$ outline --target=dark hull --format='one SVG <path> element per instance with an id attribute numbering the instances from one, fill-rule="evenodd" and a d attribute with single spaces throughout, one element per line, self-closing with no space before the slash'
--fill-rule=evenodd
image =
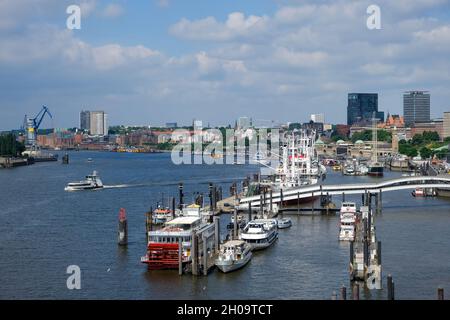
<path id="1" fill-rule="evenodd" d="M 376 166 L 374 167 L 369 167 L 368 170 L 368 175 L 371 176 L 383 176 L 384 174 L 384 168 L 381 166 Z"/>

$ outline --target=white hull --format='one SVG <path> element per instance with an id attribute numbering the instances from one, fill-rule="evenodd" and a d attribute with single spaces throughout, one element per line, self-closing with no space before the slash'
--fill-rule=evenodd
<path id="1" fill-rule="evenodd" d="M 71 192 L 78 191 L 92 190 L 96 190 L 103 189 L 103 186 L 84 187 L 71 187 L 67 186 L 69 187 L 65 187 L 65 189 L 63 190 Z"/>
<path id="2" fill-rule="evenodd" d="M 231 272 L 239 269 L 243 267 L 250 261 L 252 257 L 252 253 L 248 251 L 248 254 L 242 259 L 236 261 L 230 260 L 221 260 L 217 259 L 215 263 L 216 265 L 219 269 L 220 270 L 225 273 Z"/>

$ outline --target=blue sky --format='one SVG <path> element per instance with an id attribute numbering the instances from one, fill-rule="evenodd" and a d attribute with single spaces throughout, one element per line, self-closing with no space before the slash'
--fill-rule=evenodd
<path id="1" fill-rule="evenodd" d="M 326 121 L 345 124 L 347 92 L 379 92 L 380 110 L 402 114 L 402 91 L 422 89 L 431 91 L 432 117 L 441 117 L 443 111 L 450 111 L 450 0 L 244 0 L 211 1 L 205 0 L 113 0 L 2 0 L 0 6 L 0 131 L 19 127 L 25 113 L 33 116 L 44 103 L 54 112 L 54 122 L 46 121 L 45 126 L 70 127 L 78 125 L 78 114 L 81 109 L 102 109 L 109 113 L 110 124 L 159 125 L 168 122 L 190 123 L 194 118 L 217 125 L 233 123 L 236 118 L 243 115 L 285 122 L 307 121 L 311 113 L 326 113 Z M 82 9 L 82 29 L 70 31 L 66 27 L 66 6 L 78 3 Z M 374 3 L 381 7 L 382 30 L 367 30 L 367 7 Z"/>

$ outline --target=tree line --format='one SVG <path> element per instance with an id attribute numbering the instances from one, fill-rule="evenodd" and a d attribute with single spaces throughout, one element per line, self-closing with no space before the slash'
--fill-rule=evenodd
<path id="1" fill-rule="evenodd" d="M 17 141 L 16 136 L 13 134 L 10 133 L 6 134 L 0 135 L 0 155 L 3 156 L 20 156 L 25 149 L 25 147 L 23 143 Z"/>

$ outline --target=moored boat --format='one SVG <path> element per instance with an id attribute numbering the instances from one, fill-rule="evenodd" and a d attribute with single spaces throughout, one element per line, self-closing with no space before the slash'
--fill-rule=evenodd
<path id="1" fill-rule="evenodd" d="M 250 244 L 253 250 L 257 250 L 264 249 L 270 246 L 277 240 L 278 236 L 277 227 L 277 223 L 276 219 L 256 219 L 249 222 L 241 232 L 241 239 L 245 241 Z"/>
<path id="2" fill-rule="evenodd" d="M 231 240 L 221 245 L 220 250 L 219 256 L 215 261 L 215 265 L 223 272 L 225 273 L 237 270 L 243 267 L 250 261 L 252 257 L 251 246 L 243 240 Z"/>
<path id="3" fill-rule="evenodd" d="M 277 220 L 277 225 L 278 229 L 283 229 L 288 228 L 292 226 L 292 222 L 291 219 L 287 218 L 282 218 Z"/>

